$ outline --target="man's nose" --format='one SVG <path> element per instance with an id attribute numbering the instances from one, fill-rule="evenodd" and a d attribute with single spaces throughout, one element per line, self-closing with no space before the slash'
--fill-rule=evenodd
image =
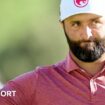
<path id="1" fill-rule="evenodd" d="M 92 36 L 92 31 L 89 27 L 85 27 L 83 31 L 83 36 L 84 40 L 88 40 L 92 38 L 93 34 Z"/>

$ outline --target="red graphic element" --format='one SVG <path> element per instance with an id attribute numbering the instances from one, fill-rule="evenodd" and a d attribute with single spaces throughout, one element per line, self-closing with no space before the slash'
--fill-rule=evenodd
<path id="1" fill-rule="evenodd" d="M 88 4 L 89 0 L 74 0 L 74 3 L 76 6 L 81 8 L 86 6 Z"/>

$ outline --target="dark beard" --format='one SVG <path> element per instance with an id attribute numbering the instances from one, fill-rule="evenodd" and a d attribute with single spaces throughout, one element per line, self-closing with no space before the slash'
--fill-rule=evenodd
<path id="1" fill-rule="evenodd" d="M 84 62 L 93 62 L 99 59 L 105 51 L 105 39 L 103 40 L 97 41 L 99 40 L 89 41 L 74 41 L 70 40 L 70 39 L 67 35 L 65 31 L 66 38 L 70 49 L 75 56 L 80 60 Z M 95 45 L 90 47 L 92 47 L 92 49 L 87 47 L 89 47 L 90 46 L 81 47 L 81 43 L 86 43 L 85 42 L 89 44 L 87 45 L 91 45 L 89 43 L 93 42 L 92 43 Z"/>

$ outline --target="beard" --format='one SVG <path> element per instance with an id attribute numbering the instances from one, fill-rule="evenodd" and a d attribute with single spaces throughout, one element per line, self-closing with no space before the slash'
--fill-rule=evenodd
<path id="1" fill-rule="evenodd" d="M 99 40 L 95 39 L 91 41 L 92 40 L 85 40 L 87 41 L 83 40 L 79 41 L 74 41 L 70 39 L 66 33 L 65 31 L 66 38 L 69 46 L 69 47 L 71 51 L 74 55 L 75 56 L 80 60 L 84 62 L 93 62 L 99 59 L 105 51 L 105 39 Z"/>

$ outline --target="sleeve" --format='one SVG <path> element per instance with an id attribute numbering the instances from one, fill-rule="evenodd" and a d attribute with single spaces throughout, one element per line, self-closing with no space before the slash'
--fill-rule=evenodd
<path id="1" fill-rule="evenodd" d="M 32 71 L 27 73 L 26 73 L 8 82 L 0 91 L 0 105 L 31 105 L 32 103 L 33 97 L 35 97 L 36 82 L 37 82 L 38 75 L 36 71 Z"/>

